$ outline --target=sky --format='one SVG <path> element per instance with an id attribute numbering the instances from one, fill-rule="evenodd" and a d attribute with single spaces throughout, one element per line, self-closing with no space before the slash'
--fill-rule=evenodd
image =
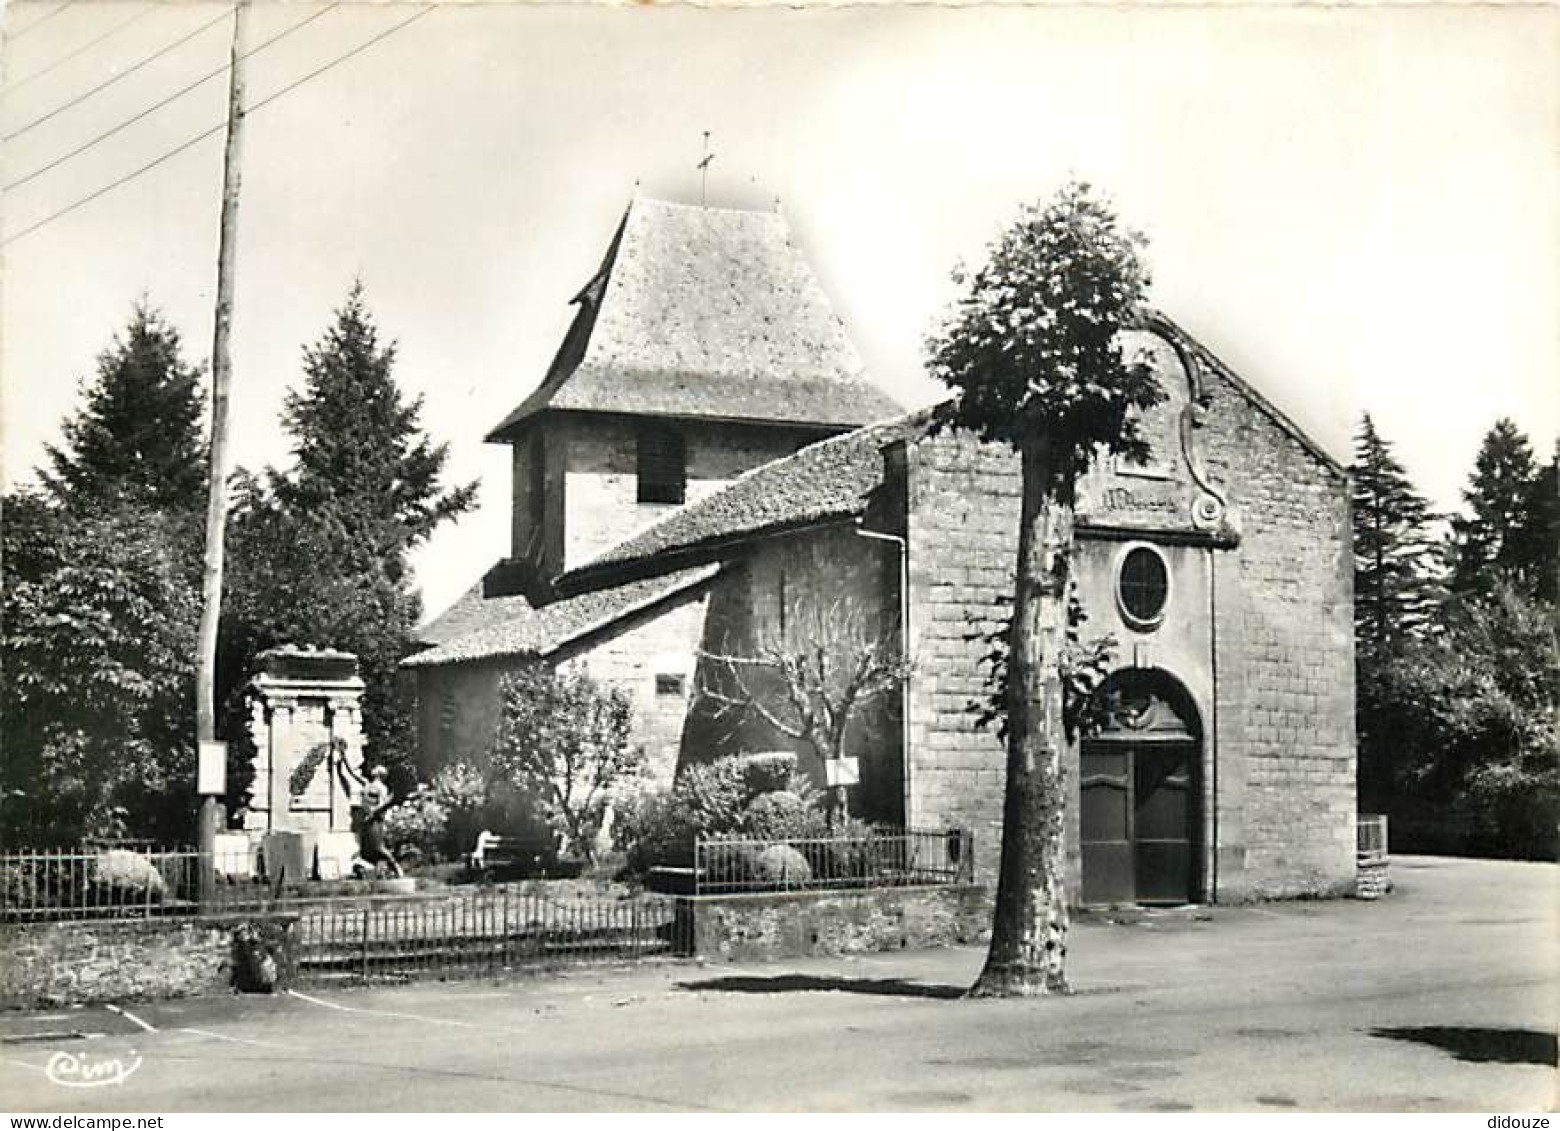
<path id="1" fill-rule="evenodd" d="M 414 559 L 428 615 L 437 613 L 508 549 L 509 453 L 481 437 L 540 380 L 631 192 L 696 203 L 705 130 L 710 132 L 709 204 L 782 208 L 877 382 L 909 407 L 940 395 L 923 373 L 923 341 L 954 297 L 951 268 L 974 262 L 1020 207 L 1076 175 L 1099 185 L 1148 240 L 1154 300 L 1346 464 L 1358 415 L 1367 410 L 1433 504 L 1454 507 L 1483 434 L 1500 415 L 1512 416 L 1545 455 L 1560 430 L 1560 148 L 1560 10 L 1554 7 L 1090 6 L 767 8 L 441 3 L 415 19 L 417 5 L 255 2 L 248 25 L 251 48 L 297 26 L 248 60 L 249 106 L 328 66 L 246 118 L 233 347 L 235 460 L 250 469 L 291 459 L 277 419 L 285 391 L 300 380 L 300 359 L 359 277 L 383 335 L 398 342 L 397 380 L 423 403 L 425 429 L 450 447 L 449 482 L 480 480 L 480 509 L 437 533 Z M 56 219 L 47 219 L 222 122 L 227 84 L 220 74 L 92 145 L 87 143 L 225 64 L 230 27 L 217 4 L 9 0 L 0 62 L 0 252 L 0 470 L 8 487 L 28 480 L 138 296 L 161 308 L 198 361 L 210 354 L 222 145 L 216 133 Z"/>

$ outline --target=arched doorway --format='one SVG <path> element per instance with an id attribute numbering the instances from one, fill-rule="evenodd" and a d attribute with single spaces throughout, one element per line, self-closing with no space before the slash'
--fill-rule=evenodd
<path id="1" fill-rule="evenodd" d="M 1099 725 L 1093 736 L 1084 739 L 1080 753 L 1080 822 L 1082 858 L 1082 903 L 1089 905 L 1128 903 L 1175 904 L 1194 902 L 1200 897 L 1201 768 L 1201 725 L 1195 706 L 1179 681 L 1160 671 L 1134 669 L 1116 672 L 1097 689 L 1093 705 Z"/>

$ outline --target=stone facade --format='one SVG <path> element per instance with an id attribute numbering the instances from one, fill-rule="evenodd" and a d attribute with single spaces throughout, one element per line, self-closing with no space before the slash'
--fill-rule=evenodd
<path id="1" fill-rule="evenodd" d="M 1183 689 L 1194 709 L 1201 739 L 1196 786 L 1197 897 L 1221 900 L 1348 892 L 1354 882 L 1354 772 L 1351 542 L 1346 478 L 1272 410 L 1227 374 L 1204 363 L 1195 376 L 1196 405 L 1177 397 L 1144 426 L 1157 451 L 1145 469 L 1103 466 L 1080 492 L 1078 543 L 1073 574 L 1087 620 L 1083 636 L 1113 636 L 1120 670 L 1159 673 Z M 906 520 L 909 544 L 910 634 L 917 663 L 910 694 L 909 823 L 924 827 L 952 824 L 973 828 L 981 876 L 994 875 L 1000 843 L 1004 756 L 995 735 L 976 729 L 970 707 L 985 695 L 980 635 L 998 625 L 999 598 L 1011 592 L 1020 481 L 1015 456 L 965 436 L 943 434 L 886 454 L 908 482 Z M 1126 620 L 1115 593 L 1122 555 L 1132 545 L 1152 545 L 1168 565 L 1169 595 L 1162 621 L 1147 630 Z M 1070 891 L 1081 890 L 1079 764 L 1076 748 L 1067 762 Z M 1187 452 L 1166 452 L 1183 434 L 1163 419 L 1186 414 Z M 1199 511 L 1207 483 L 1217 495 Z"/>

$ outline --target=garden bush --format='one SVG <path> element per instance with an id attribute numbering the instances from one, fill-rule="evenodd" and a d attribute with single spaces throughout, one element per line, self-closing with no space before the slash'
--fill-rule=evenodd
<path id="1" fill-rule="evenodd" d="M 804 798 L 789 790 L 777 790 L 758 794 L 747 806 L 742 816 L 740 831 L 753 838 L 767 840 L 782 840 L 827 837 L 829 833 L 826 819 L 818 809 L 808 805 Z"/>
<path id="2" fill-rule="evenodd" d="M 772 792 L 788 790 L 797 771 L 797 755 L 790 751 L 772 751 L 737 756 L 750 795 L 760 795 Z"/>
<path id="3" fill-rule="evenodd" d="M 625 852 L 629 872 L 642 875 L 654 865 L 689 867 L 693 865 L 693 844 L 696 837 L 735 836 L 768 841 L 828 836 L 827 824 L 818 804 L 821 794 L 797 768 L 794 754 L 779 753 L 728 757 L 684 766 L 669 792 L 645 794 L 621 807 L 613 831 L 615 845 Z M 781 787 L 755 789 L 757 785 Z"/>
<path id="4" fill-rule="evenodd" d="M 422 784 L 384 813 L 383 822 L 386 844 L 397 859 L 436 860 L 443 850 L 450 810 L 438 797 L 433 787 Z"/>
<path id="5" fill-rule="evenodd" d="M 753 868 L 754 878 L 760 882 L 772 884 L 805 882 L 812 877 L 813 872 L 805 856 L 796 849 L 784 844 L 775 844 L 764 849 L 756 855 Z"/>
<path id="6" fill-rule="evenodd" d="M 133 852 L 116 848 L 100 854 L 93 862 L 92 881 L 98 887 L 107 891 L 115 901 L 159 901 L 166 895 L 167 883 L 150 859 Z"/>

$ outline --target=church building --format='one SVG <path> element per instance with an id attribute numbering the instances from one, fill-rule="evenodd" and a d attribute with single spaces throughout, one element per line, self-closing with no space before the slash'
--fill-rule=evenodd
<path id="1" fill-rule="evenodd" d="M 860 780 L 850 788 L 851 813 L 889 825 L 973 830 L 978 880 L 995 883 L 1005 758 L 995 733 L 976 724 L 988 688 L 984 657 L 1012 592 L 1019 493 L 1018 461 L 1010 451 L 932 427 L 932 411 L 905 413 L 873 385 L 779 213 L 735 211 L 634 199 L 597 273 L 575 297 L 579 310 L 542 384 L 488 435 L 514 450 L 512 549 L 423 634 L 427 648 L 405 661 L 417 682 L 423 765 L 482 760 L 498 721 L 499 680 L 519 664 L 576 662 L 630 694 L 653 785 L 668 786 L 678 765 L 734 752 L 792 748 L 821 783 L 818 759 L 756 717 L 733 723 L 695 691 L 710 684 L 709 655 L 732 655 L 825 610 L 860 610 L 893 626 L 912 665 L 900 688 L 862 713 L 848 736 Z M 1142 422 L 1153 456 L 1098 465 L 1080 487 L 1074 571 L 1086 638 L 1110 637 L 1111 673 L 1097 692 L 1100 726 L 1068 754 L 1069 889 L 1082 904 L 1217 902 L 1350 891 L 1354 878 L 1355 772 L 1351 537 L 1346 472 L 1271 403 L 1167 318 L 1151 314 L 1126 344 L 1153 362 L 1169 397 Z"/>

